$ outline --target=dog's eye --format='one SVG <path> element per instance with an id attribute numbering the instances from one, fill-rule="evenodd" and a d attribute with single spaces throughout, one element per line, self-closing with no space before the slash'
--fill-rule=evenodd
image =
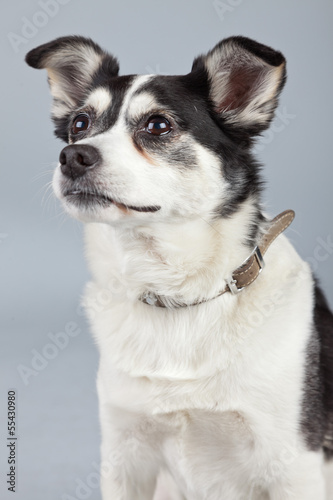
<path id="1" fill-rule="evenodd" d="M 172 127 L 171 126 L 170 122 L 165 118 L 161 116 L 154 116 L 149 119 L 146 125 L 146 131 L 151 134 L 154 135 L 158 136 L 166 134 L 170 132 Z"/>
<path id="2" fill-rule="evenodd" d="M 88 115 L 86 114 L 79 114 L 74 120 L 73 122 L 72 129 L 73 134 L 76 134 L 80 132 L 84 131 L 88 129 L 90 125 L 90 119 Z"/>

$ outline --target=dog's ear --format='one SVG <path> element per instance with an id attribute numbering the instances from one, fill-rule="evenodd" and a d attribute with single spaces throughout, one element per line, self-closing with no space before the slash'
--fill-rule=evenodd
<path id="1" fill-rule="evenodd" d="M 250 39 L 238 36 L 224 39 L 205 56 L 200 56 L 193 62 L 192 73 L 205 71 L 209 81 L 209 96 L 215 111 L 224 122 L 232 127 L 240 127 L 250 135 L 255 135 L 267 128 L 273 117 L 278 101 L 278 97 L 286 80 L 286 62 L 284 57 L 281 53 Z"/>
<path id="2" fill-rule="evenodd" d="M 47 70 L 51 93 L 54 99 L 53 106 L 53 117 L 60 119 L 64 117 L 83 102 L 90 89 L 94 76 L 101 70 L 106 77 L 117 76 L 119 69 L 118 63 L 116 59 L 104 51 L 95 43 L 91 39 L 78 36 L 69 36 L 56 39 L 32 50 L 26 55 L 26 63 L 36 69 L 41 69 L 45 68 Z"/>

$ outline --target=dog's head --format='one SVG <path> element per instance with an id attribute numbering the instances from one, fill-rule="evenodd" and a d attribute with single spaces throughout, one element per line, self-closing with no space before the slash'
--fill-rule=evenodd
<path id="1" fill-rule="evenodd" d="M 128 221 L 132 224 L 155 221 L 228 216 L 250 197 L 258 199 L 260 184 L 257 165 L 250 153 L 253 138 L 268 127 L 277 105 L 277 99 L 285 80 L 285 59 L 281 53 L 244 37 L 233 37 L 224 40 L 206 55 L 195 59 L 191 72 L 184 76 L 118 76 L 119 67 L 116 59 L 104 51 L 90 39 L 74 36 L 56 39 L 27 53 L 26 61 L 32 68 L 47 68 L 53 103 L 53 117 L 56 135 L 68 143 L 60 155 L 60 163 L 54 174 L 54 190 L 69 213 L 80 220 L 112 223 Z"/>

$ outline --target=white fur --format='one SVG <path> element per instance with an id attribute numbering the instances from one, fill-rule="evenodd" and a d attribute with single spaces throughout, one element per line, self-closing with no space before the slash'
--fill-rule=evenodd
<path id="1" fill-rule="evenodd" d="M 96 111 L 98 115 L 99 115 L 106 111 L 111 104 L 112 100 L 111 94 L 109 90 L 103 87 L 100 87 L 93 90 L 89 95 L 85 103 L 85 106 L 89 106 L 93 107 Z"/>
<path id="2" fill-rule="evenodd" d="M 187 136 L 183 138 L 195 151 L 198 168 L 181 171 L 153 158 L 147 159 L 136 150 L 126 129 L 124 119 L 136 90 L 152 77 L 137 77 L 125 98 L 118 121 L 111 130 L 80 142 L 93 145 L 103 152 L 104 163 L 95 184 L 119 202 L 134 206 L 160 204 L 161 210 L 155 213 L 139 213 L 113 206 L 84 213 L 66 203 L 61 194 L 61 171 L 57 169 L 54 180 L 55 190 L 71 214 L 87 222 L 86 233 L 87 256 L 93 279 L 87 286 L 84 303 L 101 356 L 97 383 L 102 427 L 102 500 L 152 500 L 160 470 L 167 470 L 173 484 L 168 486 L 166 472 L 159 480 L 154 500 L 250 500 L 325 500 L 322 453 L 308 452 L 299 430 L 303 380 L 305 375 L 305 352 L 311 331 L 313 301 L 311 272 L 284 236 L 280 236 L 266 253 L 266 269 L 253 284 L 237 296 L 226 294 L 200 305 L 176 309 L 150 307 L 137 299 L 146 289 L 190 303 L 201 298 L 213 297 L 225 286 L 225 281 L 248 255 L 249 249 L 243 245 L 244 235 L 254 215 L 254 200 L 248 199 L 232 217 L 212 220 L 212 212 L 218 200 L 227 201 L 229 184 L 223 179 L 216 156 Z M 139 99 L 132 106 L 132 112 L 138 113 L 142 104 Z M 159 104 L 144 96 L 144 103 Z"/>
<path id="3" fill-rule="evenodd" d="M 135 118 L 139 116 L 144 115 L 149 110 L 153 110 L 154 108 L 158 108 L 158 104 L 153 96 L 147 92 L 142 92 L 136 96 L 132 97 L 129 103 L 128 107 L 126 111 L 131 118 Z"/>

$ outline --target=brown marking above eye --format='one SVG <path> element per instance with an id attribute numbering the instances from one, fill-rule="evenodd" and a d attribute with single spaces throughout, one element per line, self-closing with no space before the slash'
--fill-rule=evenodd
<path id="1" fill-rule="evenodd" d="M 161 116 L 153 116 L 147 121 L 145 129 L 148 133 L 153 135 L 158 136 L 164 135 L 170 132 L 172 128 L 170 123 L 165 117 Z"/>
<path id="2" fill-rule="evenodd" d="M 87 114 L 83 113 L 81 113 L 74 119 L 72 127 L 72 133 L 75 134 L 85 131 L 90 127 L 90 122 L 91 124 L 90 118 Z"/>

